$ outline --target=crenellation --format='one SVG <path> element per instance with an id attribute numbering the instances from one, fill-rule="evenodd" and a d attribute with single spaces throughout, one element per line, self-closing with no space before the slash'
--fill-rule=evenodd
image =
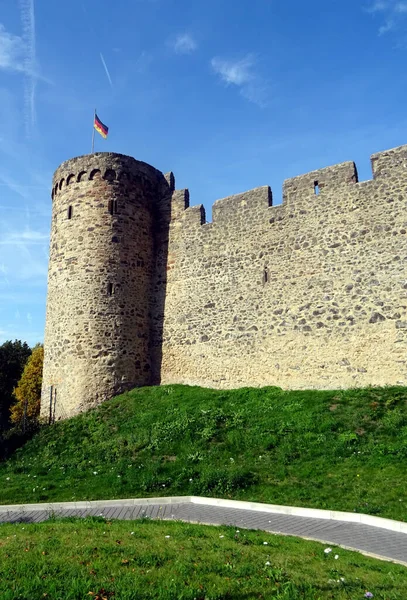
<path id="1" fill-rule="evenodd" d="M 354 162 L 346 162 L 340 164 L 313 171 L 309 173 L 286 180 L 283 185 L 283 203 L 297 202 L 299 200 L 308 199 L 326 191 L 332 192 L 345 185 L 354 184 L 358 182 L 358 176 L 356 166 Z"/>
<path id="2" fill-rule="evenodd" d="M 176 190 L 173 173 L 164 175 L 146 163 L 119 154 L 101 153 L 70 159 L 55 171 L 52 190 L 53 208 L 50 250 L 42 412 L 48 412 L 51 385 L 56 389 L 61 417 L 92 407 L 131 386 L 173 382 L 219 387 L 278 385 L 284 388 L 336 388 L 407 383 L 407 145 L 372 155 L 373 180 L 359 182 L 355 163 L 345 162 L 284 181 L 282 205 L 273 206 L 272 190 L 267 185 L 215 201 L 212 222 L 207 223 L 203 205 L 189 206 L 189 190 Z"/>
<path id="3" fill-rule="evenodd" d="M 407 170 L 407 146 L 403 146 L 374 154 L 371 157 L 371 161 L 373 176 L 374 179 L 391 177 L 396 176 L 398 172 L 402 177 Z"/>
<path id="4" fill-rule="evenodd" d="M 169 190 L 171 193 L 175 191 L 175 177 L 173 172 L 169 172 L 163 175 L 168 185 Z"/>
<path id="5" fill-rule="evenodd" d="M 194 226 L 199 225 L 203 225 L 206 221 L 206 214 L 204 206 L 201 203 L 200 205 L 188 206 L 185 210 L 183 214 L 183 220 L 184 224 Z"/>

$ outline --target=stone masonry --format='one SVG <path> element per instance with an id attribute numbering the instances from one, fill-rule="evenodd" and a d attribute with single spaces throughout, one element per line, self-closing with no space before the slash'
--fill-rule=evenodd
<path id="1" fill-rule="evenodd" d="M 93 406 L 130 387 L 159 383 L 182 383 L 223 388 L 276 385 L 286 388 L 332 389 L 373 385 L 407 385 L 407 145 L 372 155 L 373 180 L 359 182 L 354 162 L 332 166 L 285 181 L 282 206 L 273 207 L 271 189 L 266 186 L 214 202 L 212 223 L 206 223 L 204 206 L 189 207 L 188 190 L 175 191 L 173 174 L 163 175 L 151 166 L 120 154 L 100 153 L 68 160 L 55 173 L 53 185 L 53 207 L 46 324 L 42 414 L 53 419 L 68 416 Z"/>

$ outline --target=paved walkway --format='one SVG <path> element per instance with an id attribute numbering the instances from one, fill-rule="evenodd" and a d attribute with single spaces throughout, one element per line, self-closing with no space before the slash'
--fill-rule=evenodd
<path id="1" fill-rule="evenodd" d="M 331 520 L 327 518 L 315 518 L 240 508 L 213 505 L 193 502 L 189 498 L 170 501 L 163 498 L 152 503 L 140 500 L 122 501 L 99 501 L 95 503 L 74 503 L 52 504 L 17 506 L 0 506 L 0 522 L 39 522 L 48 519 L 51 515 L 67 517 L 73 516 L 80 517 L 102 515 L 109 519 L 118 519 L 131 520 L 146 517 L 155 519 L 174 520 L 206 524 L 227 525 L 243 528 L 263 530 L 268 532 L 298 536 L 359 551 L 365 554 L 407 565 L 407 533 L 382 528 L 360 523 L 343 520 Z"/>

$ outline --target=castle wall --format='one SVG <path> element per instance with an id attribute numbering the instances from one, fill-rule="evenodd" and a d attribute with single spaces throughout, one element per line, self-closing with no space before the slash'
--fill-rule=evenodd
<path id="1" fill-rule="evenodd" d="M 271 189 L 264 187 L 217 201 L 213 208 L 213 223 L 205 223 L 203 207 L 189 207 L 186 192 L 174 192 L 168 247 L 167 277 L 161 288 L 165 290 L 165 308 L 162 333 L 161 383 L 178 382 L 228 388 L 243 386 L 277 385 L 286 388 L 341 388 L 370 385 L 407 384 L 407 146 L 377 154 L 372 157 L 374 180 L 359 183 L 354 162 L 341 164 L 287 180 L 284 185 L 282 206 L 273 207 Z"/>
<path id="2" fill-rule="evenodd" d="M 45 341 L 45 354 L 42 405 L 42 416 L 49 416 L 51 391 L 55 401 L 55 418 L 67 416 L 91 407 L 129 388 L 150 383 L 151 377 L 150 342 L 150 294 L 154 256 L 153 207 L 164 180 L 162 175 L 150 166 L 125 156 L 107 153 L 90 155 L 67 161 L 55 173 L 52 192 L 53 202 Z"/>
<path id="3" fill-rule="evenodd" d="M 87 409 L 129 388 L 156 383 L 184 383 L 223 388 L 276 385 L 286 388 L 340 388 L 379 385 L 407 384 L 407 146 L 372 155 L 373 180 L 359 183 L 355 163 L 347 162 L 289 179 L 283 185 L 283 205 L 274 207 L 271 189 L 266 186 L 217 201 L 213 206 L 213 221 L 207 224 L 203 206 L 189 206 L 188 190 L 176 190 L 173 174 L 164 175 L 149 165 L 119 154 L 100 153 L 68 160 L 55 172 L 52 195 L 53 205 L 45 341 L 45 350 L 41 415 L 62 418 Z"/>

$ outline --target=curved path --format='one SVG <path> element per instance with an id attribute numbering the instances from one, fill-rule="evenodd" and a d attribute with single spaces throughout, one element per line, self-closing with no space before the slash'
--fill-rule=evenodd
<path id="1" fill-rule="evenodd" d="M 102 515 L 109 519 L 122 519 L 129 520 L 147 517 L 155 519 L 173 520 L 214 525 L 229 525 L 241 528 L 264 530 L 268 532 L 295 536 L 315 540 L 353 550 L 378 558 L 399 563 L 407 566 L 407 523 L 358 514 L 291 507 L 196 497 L 177 497 L 175 498 L 157 498 L 53 503 L 47 504 L 7 505 L 0 506 L 0 522 L 37 522 L 47 520 L 51 515 L 65 517 L 75 516 L 81 517 Z"/>

